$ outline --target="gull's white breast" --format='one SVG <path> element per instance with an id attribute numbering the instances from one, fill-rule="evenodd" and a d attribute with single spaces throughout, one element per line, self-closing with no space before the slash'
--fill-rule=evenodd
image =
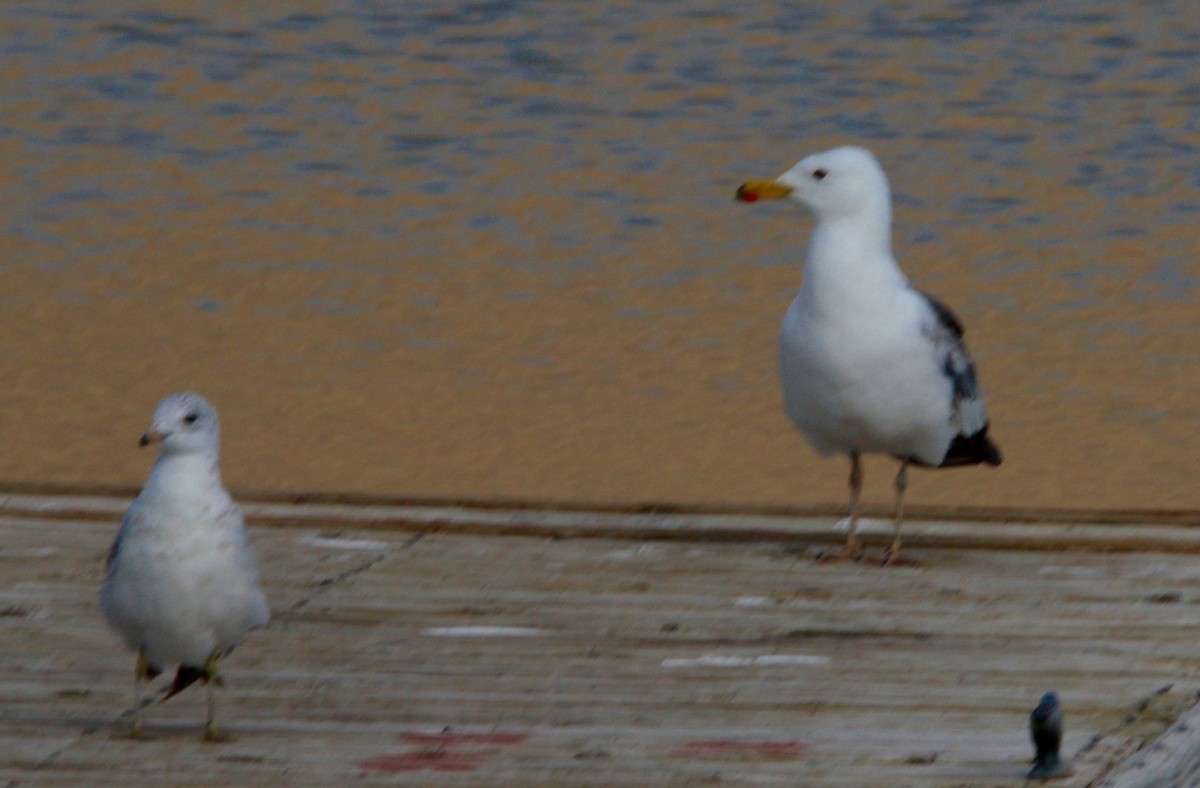
<path id="1" fill-rule="evenodd" d="M 214 651 L 223 652 L 238 644 L 249 629 L 265 625 L 270 617 L 267 602 L 258 584 L 254 553 L 246 535 L 240 511 L 223 489 L 193 490 L 152 478 L 126 514 L 100 599 L 106 617 L 133 648 L 144 648 L 151 663 L 160 668 L 181 663 L 200 667 Z"/>
<path id="2" fill-rule="evenodd" d="M 917 459 L 932 466 L 940 463 L 956 432 L 952 422 L 952 384 L 940 367 L 936 349 L 923 329 L 932 316 L 921 295 L 905 287 L 870 311 L 817 310 L 803 291 L 793 301 L 785 317 L 780 342 L 781 377 L 787 414 L 820 453 L 879 452 Z"/>

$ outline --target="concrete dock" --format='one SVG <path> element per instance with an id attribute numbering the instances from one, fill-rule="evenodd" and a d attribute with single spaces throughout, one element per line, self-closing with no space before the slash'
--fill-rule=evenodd
<path id="1" fill-rule="evenodd" d="M 226 660 L 217 714 L 236 740 L 219 745 L 200 742 L 206 691 L 198 687 L 147 710 L 148 738 L 134 741 L 120 735 L 132 702 L 133 657 L 106 627 L 95 603 L 106 553 L 128 496 L 22 492 L 0 497 L 0 785 L 294 785 L 397 784 L 559 786 L 716 784 L 1005 786 L 1022 784 L 1031 757 L 1027 716 L 1044 691 L 1058 691 L 1066 713 L 1065 750 L 1075 773 L 1053 785 L 1183 785 L 1200 749 L 1191 722 L 1200 677 L 1200 531 L 1185 522 L 972 522 L 915 518 L 905 529 L 914 565 L 887 569 L 877 564 L 888 522 L 868 520 L 869 559 L 855 563 L 818 563 L 812 550 L 839 542 L 832 517 L 771 514 L 556 509 L 416 503 L 243 500 L 275 618 Z"/>

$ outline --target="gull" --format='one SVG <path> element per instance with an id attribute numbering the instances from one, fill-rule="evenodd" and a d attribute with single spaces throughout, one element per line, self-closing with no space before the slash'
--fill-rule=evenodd
<path id="1" fill-rule="evenodd" d="M 220 682 L 216 666 L 252 629 L 266 626 L 270 616 L 267 600 L 259 585 L 255 556 L 239 508 L 222 485 L 218 467 L 219 425 L 216 410 L 197 393 L 181 393 L 166 397 L 157 406 L 150 429 L 140 438 L 142 447 L 157 442 L 161 448 L 145 485 L 127 511 L 109 553 L 99 601 L 106 620 L 136 653 L 132 736 L 141 735 L 141 681 L 154 679 L 165 667 L 178 666 L 174 680 L 162 701 L 198 680 L 208 684 L 208 713 L 203 739 L 216 742 L 228 738 L 216 727 L 214 687 Z"/>
<path id="2" fill-rule="evenodd" d="M 851 494 L 848 533 L 843 557 L 859 558 L 862 547 L 856 532 L 863 476 L 861 454 L 878 453 L 894 456 L 901 464 L 895 480 L 895 511 L 892 541 L 884 561 L 895 564 L 900 558 L 903 503 L 909 465 L 938 468 L 977 464 L 1000 465 L 1000 451 L 988 436 L 989 421 L 975 368 L 963 340 L 963 324 L 949 308 L 911 285 L 891 254 L 891 199 L 886 175 L 872 153 L 862 147 L 846 146 L 808 156 L 775 180 L 748 181 L 737 190 L 737 198 L 743 202 L 789 198 L 808 206 L 815 218 L 802 285 L 785 316 L 780 338 L 780 370 L 786 413 L 821 455 L 843 454 L 849 456 Z"/>

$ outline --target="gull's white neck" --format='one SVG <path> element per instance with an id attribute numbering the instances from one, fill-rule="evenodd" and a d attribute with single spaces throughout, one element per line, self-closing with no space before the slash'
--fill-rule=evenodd
<path id="1" fill-rule="evenodd" d="M 907 280 L 893 259 L 890 242 L 890 208 L 886 204 L 865 206 L 854 213 L 820 217 L 816 223 L 810 243 L 801 294 L 811 305 L 823 304 L 838 311 L 873 308 L 892 297 L 907 285 Z"/>
<path id="2" fill-rule="evenodd" d="M 217 451 L 163 451 L 157 458 L 151 471 L 145 489 L 154 489 L 157 493 L 181 497 L 189 497 L 204 491 L 211 495 L 212 488 L 222 489 Z"/>

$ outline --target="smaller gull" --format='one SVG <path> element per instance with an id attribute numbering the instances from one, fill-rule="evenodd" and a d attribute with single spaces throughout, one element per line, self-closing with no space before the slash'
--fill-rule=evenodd
<path id="1" fill-rule="evenodd" d="M 861 454 L 883 453 L 899 459 L 893 539 L 885 557 L 888 563 L 899 562 L 904 495 L 909 465 L 939 468 L 979 464 L 1000 465 L 1001 453 L 988 436 L 988 418 L 974 366 L 963 341 L 963 326 L 952 310 L 910 285 L 890 252 L 891 202 L 887 178 L 874 156 L 864 148 L 847 146 L 808 156 L 775 180 L 746 182 L 736 192 L 740 201 L 791 198 L 809 207 L 816 219 L 800 291 L 786 313 L 780 339 L 781 380 L 787 414 L 821 455 L 844 454 L 851 460 L 849 528 L 844 556 L 856 559 L 862 552 L 857 530 L 862 479 Z"/>
<path id="2" fill-rule="evenodd" d="M 216 728 L 214 687 L 219 681 L 217 661 L 231 652 L 251 629 L 267 626 L 270 614 L 267 600 L 259 585 L 255 558 L 240 509 L 222 485 L 218 467 L 219 427 L 216 410 L 198 394 L 182 393 L 166 397 L 156 408 L 151 427 L 141 438 L 141 445 L 160 442 L 160 451 L 144 487 L 128 509 L 109 553 L 99 602 L 106 619 L 136 653 L 133 736 L 141 734 L 141 681 L 153 679 L 167 667 L 178 666 L 174 681 L 162 699 L 167 699 L 198 680 L 208 684 L 208 715 L 203 737 L 211 742 L 227 738 Z"/>

